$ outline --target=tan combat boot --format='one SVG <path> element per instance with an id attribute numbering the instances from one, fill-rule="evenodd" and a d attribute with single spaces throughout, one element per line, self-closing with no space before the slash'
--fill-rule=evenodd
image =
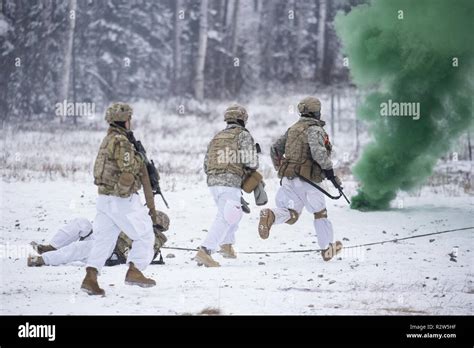
<path id="1" fill-rule="evenodd" d="M 105 291 L 99 287 L 97 280 L 97 276 L 98 272 L 96 268 L 91 267 L 87 267 L 86 270 L 86 275 L 82 283 L 81 288 L 83 291 L 90 295 L 96 295 L 105 296 Z"/>
<path id="2" fill-rule="evenodd" d="M 343 246 L 341 242 L 339 241 L 334 242 L 336 243 L 330 243 L 328 248 L 324 250 L 321 251 L 321 254 L 324 261 L 328 261 L 338 254 L 339 254 L 342 249 Z"/>
<path id="3" fill-rule="evenodd" d="M 53 251 L 57 250 L 56 249 L 56 248 L 49 244 L 47 245 L 39 244 L 35 242 L 31 242 L 30 244 L 37 253 L 41 255 L 42 254 L 46 252 Z"/>
<path id="4" fill-rule="evenodd" d="M 45 265 L 43 258 L 40 256 L 29 255 L 27 259 L 27 266 L 30 267 L 39 267 Z"/>
<path id="5" fill-rule="evenodd" d="M 262 209 L 260 213 L 260 218 L 259 222 L 258 229 L 259 234 L 262 239 L 266 239 L 269 237 L 270 231 L 271 228 L 275 220 L 275 216 L 272 210 L 270 209 Z"/>
<path id="6" fill-rule="evenodd" d="M 125 280 L 125 284 L 130 285 L 135 285 L 146 288 L 155 286 L 156 282 L 152 279 L 150 278 L 146 278 L 141 271 L 137 269 L 133 263 L 134 262 L 130 262 L 129 264 L 129 268 L 126 274 Z"/>
<path id="7" fill-rule="evenodd" d="M 219 252 L 224 258 L 228 258 L 235 259 L 237 258 L 237 255 L 234 250 L 232 244 L 224 244 L 220 246 L 222 247 L 221 248 Z"/>
<path id="8" fill-rule="evenodd" d="M 206 265 L 204 266 L 206 267 L 220 267 L 220 264 L 212 258 L 209 252 L 203 247 L 199 247 L 196 255 L 193 259 L 197 261 L 198 266 Z"/>

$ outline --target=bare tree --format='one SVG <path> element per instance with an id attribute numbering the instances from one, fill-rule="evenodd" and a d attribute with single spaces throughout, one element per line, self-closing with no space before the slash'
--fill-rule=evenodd
<path id="1" fill-rule="evenodd" d="M 294 61 L 293 61 L 295 72 L 294 74 L 297 79 L 300 79 L 301 77 L 300 61 L 299 56 L 302 48 L 303 42 L 302 34 L 304 29 L 304 17 L 305 19 L 304 9 L 302 4 L 298 4 L 298 0 L 294 0 L 293 4 L 293 8 L 295 15 L 294 25 L 295 35 L 295 48 Z"/>
<path id="2" fill-rule="evenodd" d="M 253 8 L 254 12 L 258 12 L 259 11 L 259 7 L 260 3 L 259 0 L 254 0 L 254 4 Z"/>
<path id="3" fill-rule="evenodd" d="M 238 41 L 238 28 L 239 24 L 238 21 L 240 0 L 234 0 L 233 7 L 232 19 L 231 28 L 231 48 L 230 48 L 232 56 L 232 60 L 237 59 Z M 236 93 L 237 85 L 236 87 L 238 68 L 233 65 L 233 69 L 231 74 L 232 78 L 231 79 L 232 83 L 231 88 L 231 92 L 232 94 Z"/>
<path id="4" fill-rule="evenodd" d="M 229 0 L 223 0 L 225 1 L 221 2 L 223 15 L 222 18 L 222 23 L 223 27 L 226 27 L 227 25 L 227 18 L 228 8 Z"/>
<path id="5" fill-rule="evenodd" d="M 180 22 L 181 18 L 179 18 L 181 9 L 181 0 L 174 0 L 173 23 L 173 80 L 172 85 L 173 93 L 178 93 L 181 91 L 180 87 L 181 65 L 181 45 L 180 41 L 181 35 L 181 27 Z"/>
<path id="6" fill-rule="evenodd" d="M 232 45 L 231 50 L 233 57 L 235 57 L 237 53 L 238 41 L 238 25 L 239 7 L 240 1 L 238 0 L 234 0 L 233 8 L 232 21 L 232 28 L 231 41 Z"/>
<path id="7" fill-rule="evenodd" d="M 175 9 L 174 7 L 173 26 L 173 74 L 172 89 L 174 93 L 179 93 L 181 89 L 180 89 L 181 63 L 181 52 L 180 45 L 181 29 L 180 20 L 179 15 L 180 17 L 181 4 L 181 0 L 174 0 Z"/>
<path id="8" fill-rule="evenodd" d="M 226 52 L 219 52 L 219 53 L 216 59 L 216 71 L 215 69 L 217 75 L 216 79 L 217 83 L 216 84 L 217 86 L 216 90 L 219 90 L 221 98 L 227 91 L 226 88 L 226 77 L 228 58 Z M 219 5 L 218 10 L 219 16 L 218 14 L 219 22 L 215 25 L 220 31 L 222 36 L 226 38 L 227 32 L 227 20 L 228 8 L 229 0 L 222 0 L 218 2 Z"/>
<path id="9" fill-rule="evenodd" d="M 208 13 L 208 0 L 201 0 L 200 9 L 199 33 L 198 46 L 198 53 L 196 63 L 195 79 L 194 88 L 194 95 L 197 100 L 202 100 L 204 97 L 204 72 L 206 56 L 208 29 L 207 17 Z"/>
<path id="10" fill-rule="evenodd" d="M 261 73 L 262 77 L 266 83 L 271 75 L 273 69 L 272 52 L 272 41 L 268 39 L 272 34 L 276 20 L 276 13 L 275 9 L 277 1 L 265 1 L 262 2 L 259 14 L 259 25 L 258 36 L 260 48 L 260 58 Z"/>
<path id="11" fill-rule="evenodd" d="M 69 88 L 73 49 L 74 36 L 76 20 L 77 0 L 69 0 L 68 12 L 67 15 L 69 22 L 69 26 L 66 39 L 66 43 L 64 52 L 64 56 L 63 71 L 62 80 L 60 92 L 60 101 L 67 100 Z M 62 123 L 65 119 L 61 116 L 60 120 Z"/>
<path id="12" fill-rule="evenodd" d="M 327 8 L 327 0 L 319 0 L 318 22 L 317 45 L 317 56 L 316 75 L 317 79 L 322 80 L 323 75 L 323 71 L 325 64 L 326 35 Z"/>
<path id="13" fill-rule="evenodd" d="M 330 92 L 331 94 L 331 102 L 330 100 L 331 108 L 331 116 L 330 120 L 331 126 L 331 137 L 333 140 L 334 142 L 335 128 L 335 117 L 334 94 L 334 90 L 332 87 Z"/>

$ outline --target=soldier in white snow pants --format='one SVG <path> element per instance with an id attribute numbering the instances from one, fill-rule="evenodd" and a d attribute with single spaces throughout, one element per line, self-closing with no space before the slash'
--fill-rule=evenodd
<path id="1" fill-rule="evenodd" d="M 229 244 L 233 245 L 235 242 L 235 233 L 243 214 L 240 201 L 241 197 L 241 192 L 240 188 L 220 186 L 211 186 L 209 188 L 218 209 L 218 211 L 214 221 L 202 245 L 209 250 L 217 250 L 222 245 Z"/>
<path id="2" fill-rule="evenodd" d="M 30 255 L 27 260 L 28 267 L 37 267 L 47 265 L 56 266 L 78 261 L 86 263 L 90 254 L 96 234 L 93 232 L 92 225 L 86 218 L 76 218 L 59 229 L 48 244 L 39 244 L 35 242 L 30 243 L 40 256 L 34 255 Z M 114 266 L 120 264 L 125 264 L 132 245 L 132 240 L 125 234 L 121 232 L 115 245 L 113 252 L 108 258 L 105 264 L 107 266 Z M 169 227 L 169 217 L 164 213 L 156 210 L 157 224 L 154 228 L 155 241 L 154 246 L 154 256 L 158 255 L 162 246 L 167 239 L 163 232 L 167 231 Z"/>
<path id="3" fill-rule="evenodd" d="M 332 224 L 328 219 L 324 195 L 313 185 L 319 184 L 325 179 L 330 180 L 336 188 L 341 188 L 341 180 L 334 175 L 333 164 L 331 160 L 332 145 L 329 140 L 329 136 L 324 129 L 325 122 L 321 120 L 321 102 L 316 97 L 306 97 L 298 105 L 298 110 L 300 114 L 299 120 L 288 129 L 271 147 L 271 158 L 282 184 L 277 194 L 276 201 L 277 209 L 263 209 L 260 213 L 260 220 L 258 226 L 258 231 L 261 238 L 266 240 L 269 236 L 271 227 L 275 223 L 286 223 L 291 225 L 297 222 L 304 206 L 314 217 L 313 224 L 316 232 L 323 260 L 329 261 L 342 250 L 342 243 L 334 240 Z"/>
<path id="4" fill-rule="evenodd" d="M 242 214 L 241 191 L 243 187 L 246 192 L 251 192 L 256 185 L 261 185 L 261 175 L 257 174 L 258 164 L 258 153 L 254 140 L 249 131 L 245 128 L 248 118 L 246 108 L 235 104 L 228 107 L 224 114 L 224 120 L 227 124 L 226 128 L 217 133 L 209 143 L 204 162 L 204 170 L 207 176 L 207 184 L 218 209 L 215 219 L 205 239 L 199 247 L 195 259 L 198 265 L 204 265 L 208 267 L 220 267 L 220 263 L 213 259 L 212 254 L 218 251 L 224 258 L 235 259 L 237 255 L 233 247 L 235 243 L 235 236 Z"/>
<path id="5" fill-rule="evenodd" d="M 311 214 L 322 211 L 326 209 L 325 199 L 322 193 L 307 183 L 298 178 L 291 179 L 283 178 L 282 185 L 279 189 L 276 196 L 276 204 L 277 208 L 272 209 L 275 216 L 274 224 L 280 224 L 285 223 L 292 218 L 291 213 L 289 209 L 296 211 L 300 216 L 304 207 Z M 326 249 L 333 240 L 333 228 L 331 223 L 327 217 L 317 219 L 313 220 L 313 224 L 316 231 L 318 242 L 321 249 Z"/>
<path id="6" fill-rule="evenodd" d="M 137 151 L 131 125 L 133 110 L 129 104 L 117 102 L 107 108 L 105 118 L 109 126 L 107 133 L 101 143 L 94 165 L 94 184 L 98 187 L 97 214 L 94 222 L 95 240 L 87 262 L 86 275 L 81 285 L 81 289 L 90 295 L 105 296 L 105 291 L 99 287 L 97 276 L 115 246 L 121 230 L 133 241 L 132 248 L 126 260 L 129 267 L 125 277 L 125 284 L 143 287 L 151 287 L 157 285 L 153 279 L 145 277 L 142 272 L 152 260 L 154 255 L 154 242 L 153 223 L 146 209 L 142 204 L 137 193 L 142 186 L 142 174 L 145 167 L 144 156 Z"/>
<path id="7" fill-rule="evenodd" d="M 41 259 L 43 260 L 43 264 L 54 266 L 76 261 L 86 262 L 92 246 L 94 235 L 92 232 L 92 225 L 87 219 L 81 218 L 76 218 L 58 230 L 51 240 L 49 245 L 53 248 L 44 251 L 39 248 L 48 246 L 39 245 L 34 248 L 42 254 Z M 35 264 L 36 266 L 40 266 L 42 264 Z"/>
<path id="8" fill-rule="evenodd" d="M 155 252 L 153 248 L 155 236 L 153 232 L 153 227 L 147 209 L 141 202 L 138 194 L 134 194 L 129 197 L 125 198 L 114 196 L 99 195 L 97 199 L 97 214 L 94 222 L 95 240 L 87 262 L 87 267 L 91 267 L 100 270 L 114 250 L 120 231 L 125 231 L 129 238 L 133 240 L 133 247 L 128 254 L 127 265 L 131 262 L 140 270 L 144 269 L 149 265 L 153 258 Z"/>

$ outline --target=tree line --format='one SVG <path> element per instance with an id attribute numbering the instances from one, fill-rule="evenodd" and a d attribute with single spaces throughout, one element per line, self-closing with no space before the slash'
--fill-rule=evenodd
<path id="1" fill-rule="evenodd" d="M 308 85 L 321 86 L 349 83 L 348 72 L 343 65 L 340 44 L 334 31 L 333 21 L 337 11 L 347 11 L 362 0 L 159 0 L 113 0 L 109 1 L 91 0 L 1 0 L 0 23 L 1 71 L 3 77 L 0 81 L 0 108 L 2 120 L 29 120 L 39 118 L 54 118 L 54 105 L 65 100 L 105 105 L 114 100 L 132 100 L 140 98 L 158 100 L 172 97 L 193 98 L 199 101 L 206 99 L 231 99 L 254 93 L 271 92 L 276 85 L 291 88 Z"/>

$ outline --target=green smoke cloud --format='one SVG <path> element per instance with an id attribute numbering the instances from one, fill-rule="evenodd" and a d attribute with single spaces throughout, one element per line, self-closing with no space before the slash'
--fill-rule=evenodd
<path id="1" fill-rule="evenodd" d="M 367 96 L 357 111 L 357 116 L 368 124 L 373 140 L 363 151 L 362 156 L 353 168 L 353 173 L 362 184 L 357 195 L 352 198 L 351 208 L 366 210 L 386 209 L 399 190 L 409 190 L 421 184 L 430 175 L 437 160 L 449 150 L 451 144 L 460 134 L 473 124 L 472 104 L 473 92 L 473 53 L 472 36 L 474 32 L 474 0 L 397 0 L 377 0 L 370 3 L 356 7 L 345 15 L 339 14 L 336 19 L 336 29 L 349 59 L 349 67 L 353 80 L 358 87 L 367 91 Z M 419 119 L 415 116 L 408 117 L 382 116 L 384 103 L 419 102 Z"/>

